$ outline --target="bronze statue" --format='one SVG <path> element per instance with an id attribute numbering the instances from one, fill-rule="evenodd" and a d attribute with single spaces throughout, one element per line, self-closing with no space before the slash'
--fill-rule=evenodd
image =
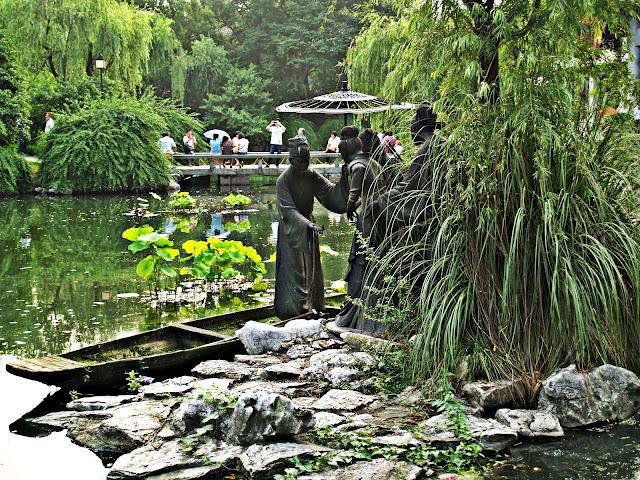
<path id="1" fill-rule="evenodd" d="M 335 321 L 338 326 L 356 329 L 361 331 L 380 332 L 385 329 L 385 325 L 371 320 L 364 316 L 364 310 L 359 303 L 365 297 L 374 303 L 376 299 L 363 289 L 364 282 L 367 275 L 369 264 L 365 252 L 366 248 L 376 248 L 380 238 L 380 233 L 373 228 L 376 221 L 373 211 L 372 206 L 383 188 L 380 164 L 362 151 L 362 142 L 358 136 L 359 130 L 355 127 L 344 127 L 340 133 L 341 141 L 339 145 L 339 150 L 345 162 L 343 169 L 343 176 L 347 175 L 349 179 L 349 191 L 346 209 L 348 218 L 355 221 L 358 232 L 354 237 L 349 257 L 349 263 L 346 279 L 348 286 L 347 293 L 354 301 L 350 300 L 342 308 Z"/>
<path id="2" fill-rule="evenodd" d="M 289 139 L 290 166 L 278 179 L 276 184 L 277 204 L 280 219 L 278 229 L 276 264 L 276 280 L 274 305 L 276 315 L 282 319 L 290 318 L 313 310 L 320 310 L 324 308 L 324 281 L 320 260 L 319 235 L 324 229 L 316 224 L 312 214 L 314 201 L 316 197 L 327 209 L 337 213 L 344 213 L 346 209 L 345 187 L 341 182 L 334 184 L 318 173 L 308 169 L 310 156 L 309 147 L 305 138 L 299 137 Z"/>

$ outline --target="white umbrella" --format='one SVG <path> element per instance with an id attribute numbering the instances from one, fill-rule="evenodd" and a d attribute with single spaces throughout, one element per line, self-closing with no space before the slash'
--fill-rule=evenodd
<path id="1" fill-rule="evenodd" d="M 221 138 L 226 137 L 231 138 L 231 136 L 225 131 L 218 129 L 213 129 L 208 131 L 207 131 L 202 135 L 205 137 L 209 139 L 213 138 L 214 134 L 218 134 L 218 137 Z"/>

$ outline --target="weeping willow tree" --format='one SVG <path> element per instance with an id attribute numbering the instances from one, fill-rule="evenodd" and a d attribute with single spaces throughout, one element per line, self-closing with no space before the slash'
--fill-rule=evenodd
<path id="1" fill-rule="evenodd" d="M 640 139 L 628 114 L 604 117 L 607 107 L 630 106 L 635 83 L 629 76 L 625 55 L 629 22 L 638 12 L 637 1 L 564 0 L 517 0 L 395 1 L 367 13 L 368 26 L 357 38 L 348 56 L 352 88 L 388 96 L 395 100 L 429 101 L 443 122 L 422 172 L 426 180 L 403 199 L 416 207 L 410 220 L 402 225 L 385 225 L 386 239 L 375 253 L 379 284 L 384 283 L 377 309 L 367 312 L 389 322 L 391 331 L 404 337 L 417 334 L 410 367 L 416 376 L 430 378 L 442 371 L 454 371 L 465 359 L 475 376 L 525 378 L 533 388 L 551 369 L 573 363 L 585 368 L 605 361 L 640 371 L 640 234 L 638 228 L 638 164 Z M 599 47 L 603 35 L 617 39 L 617 51 Z"/>
<path id="2" fill-rule="evenodd" d="M 94 60 L 102 53 L 107 61 L 107 77 L 121 82 L 132 89 L 140 85 L 147 68 L 155 66 L 154 57 L 165 60 L 177 47 L 169 20 L 159 15 L 139 9 L 126 2 L 114 0 L 0 0 L 0 24 L 14 42 L 24 66 L 32 75 L 48 70 L 54 77 L 69 80 L 75 80 L 85 75 L 92 76 L 97 73 Z"/>

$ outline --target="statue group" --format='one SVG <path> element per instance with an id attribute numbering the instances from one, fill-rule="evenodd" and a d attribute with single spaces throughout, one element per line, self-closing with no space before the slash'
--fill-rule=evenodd
<path id="1" fill-rule="evenodd" d="M 437 126 L 435 116 L 427 104 L 422 104 L 410 124 L 414 142 L 420 146 L 410 167 L 402 177 L 398 178 L 392 165 L 398 158 L 383 151 L 377 134 L 368 128 L 361 133 L 356 126 L 345 126 L 340 133 L 339 151 L 344 161 L 340 180 L 335 184 L 309 168 L 310 150 L 305 138 L 297 137 L 289 139 L 290 166 L 279 178 L 276 185 L 277 203 L 280 220 L 278 227 L 276 267 L 275 312 L 278 317 L 284 319 L 300 315 L 312 310 L 321 311 L 324 307 L 324 283 L 320 257 L 319 236 L 324 229 L 315 222 L 312 212 L 315 199 L 330 211 L 346 215 L 356 228 L 349 256 L 346 276 L 348 301 L 335 319 L 338 326 L 369 332 L 381 332 L 387 327 L 364 314 L 377 302 L 374 284 L 380 280 L 370 273 L 370 264 L 366 251 L 383 249 L 383 241 L 388 232 L 415 220 L 416 215 L 429 214 L 412 200 L 411 191 L 427 188 L 429 180 L 429 159 L 431 155 L 433 134 Z"/>

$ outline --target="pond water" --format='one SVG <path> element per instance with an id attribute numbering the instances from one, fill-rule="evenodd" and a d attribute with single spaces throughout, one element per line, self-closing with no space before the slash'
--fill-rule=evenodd
<path id="1" fill-rule="evenodd" d="M 166 214 L 142 219 L 125 215 L 138 205 L 137 195 L 82 197 L 25 197 L 0 200 L 0 210 L 4 221 L 0 234 L 0 279 L 0 354 L 11 354 L 21 357 L 36 357 L 56 353 L 154 328 L 176 320 L 246 308 L 259 300 L 248 295 L 215 303 L 211 296 L 197 308 L 179 308 L 172 304 L 157 310 L 139 299 L 148 289 L 147 285 L 135 276 L 135 265 L 141 254 L 135 255 L 127 250 L 129 242 L 120 236 L 125 229 L 147 223 L 172 235 L 177 245 L 188 239 L 204 240 L 210 235 L 217 234 L 253 246 L 264 259 L 268 259 L 275 249 L 277 215 L 273 190 L 263 187 L 247 193 L 255 202 L 247 207 L 257 211 L 243 214 L 204 213 L 189 217 Z M 326 285 L 343 277 L 351 238 L 351 228 L 342 216 L 330 214 L 319 205 L 315 213 L 318 223 L 327 227 L 320 243 L 331 247 L 338 255 L 322 254 Z M 223 196 L 204 190 L 190 192 L 203 208 L 211 211 Z M 247 220 L 251 228 L 243 232 L 224 230 L 230 224 L 247 226 Z M 150 202 L 150 210 L 163 209 L 163 203 L 145 195 Z M 268 279 L 272 285 L 275 263 L 266 263 Z M 183 233 L 178 226 L 181 221 L 189 232 Z"/>

